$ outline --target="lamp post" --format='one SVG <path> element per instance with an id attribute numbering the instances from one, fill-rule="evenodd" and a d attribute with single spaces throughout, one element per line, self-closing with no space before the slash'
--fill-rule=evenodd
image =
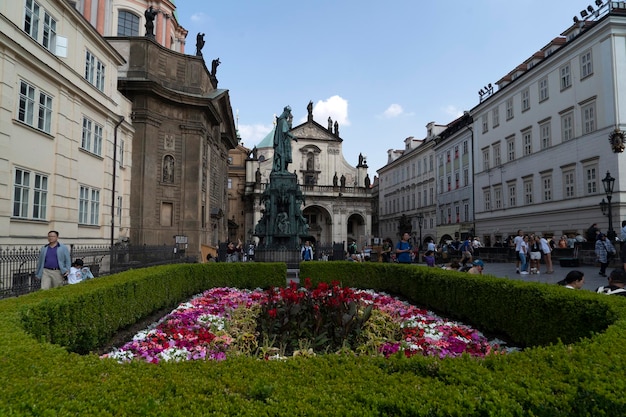
<path id="1" fill-rule="evenodd" d="M 613 231 L 612 214 L 612 205 L 611 203 L 615 180 L 616 179 L 611 176 L 608 170 L 606 176 L 602 181 L 603 186 L 607 200 L 607 203 L 604 203 L 604 198 L 600 204 L 602 209 L 605 205 L 608 209 L 608 227 L 607 238 L 613 242 L 616 236 L 614 229 Z"/>
<path id="2" fill-rule="evenodd" d="M 422 242 L 422 229 L 424 217 L 422 213 L 418 213 L 416 217 L 418 222 L 419 234 L 419 241 L 418 248 L 421 248 Z"/>

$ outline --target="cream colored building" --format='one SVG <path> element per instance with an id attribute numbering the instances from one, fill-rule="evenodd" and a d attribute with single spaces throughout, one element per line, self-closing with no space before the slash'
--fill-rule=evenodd
<path id="1" fill-rule="evenodd" d="M 131 162 L 130 153 L 134 130 L 130 123 L 131 103 L 117 90 L 118 68 L 124 61 L 121 55 L 105 41 L 68 1 L 37 0 L 0 3 L 0 244 L 45 244 L 48 230 L 58 230 L 63 243 L 106 244 L 127 236 L 129 224 L 129 213 Z"/>
<path id="2" fill-rule="evenodd" d="M 497 82 L 497 90 L 482 96 L 481 103 L 471 110 L 474 121 L 474 144 L 475 165 L 474 182 L 476 199 L 475 210 L 476 234 L 486 239 L 501 240 L 521 229 L 528 233 L 537 232 L 547 236 L 582 233 L 594 222 L 604 232 L 608 231 L 608 218 L 601 213 L 600 202 L 606 198 L 602 181 L 608 172 L 616 179 L 612 199 L 613 229 L 619 233 L 621 220 L 626 219 L 626 154 L 614 152 L 608 138 L 614 131 L 626 131 L 626 2 L 608 2 L 581 17 L 562 33 Z"/>
<path id="3" fill-rule="evenodd" d="M 406 138 L 404 142 L 405 147 L 401 150 L 388 149 L 388 163 L 377 171 L 379 176 L 378 184 L 379 212 L 379 234 L 381 238 L 391 238 L 395 245 L 400 239 L 403 232 L 408 232 L 412 234 L 412 239 L 416 242 L 420 240 L 420 215 L 422 220 L 421 235 L 422 244 L 428 237 L 436 240 L 437 227 L 436 223 L 437 215 L 436 196 L 435 137 L 447 127 L 430 122 L 427 126 L 427 134 L 424 139 Z M 400 231 L 400 222 L 404 215 L 411 227 L 404 227 Z"/>
<path id="4" fill-rule="evenodd" d="M 343 140 L 339 134 L 339 125 L 329 120 L 326 128 L 313 120 L 311 104 L 308 108 L 307 120 L 290 131 L 299 141 L 292 143 L 292 163 L 287 167 L 297 175 L 299 184 L 305 198 L 303 213 L 308 222 L 310 235 L 316 243 L 325 244 L 346 242 L 352 239 L 356 240 L 359 251 L 370 242 L 373 237 L 371 226 L 372 212 L 371 181 L 368 174 L 366 157 L 361 155 L 356 167 L 347 162 L 343 155 Z M 261 194 L 267 185 L 272 168 L 274 129 L 257 146 L 253 151 L 253 157 L 247 162 L 246 177 L 247 219 L 246 217 L 247 230 L 253 230 L 261 217 L 261 212 L 264 208 L 260 202 Z"/>

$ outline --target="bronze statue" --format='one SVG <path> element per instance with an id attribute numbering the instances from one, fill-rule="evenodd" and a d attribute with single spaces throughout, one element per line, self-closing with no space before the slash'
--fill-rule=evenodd
<path id="1" fill-rule="evenodd" d="M 366 174 L 366 176 L 364 180 L 364 183 L 366 188 L 370 188 L 371 182 L 371 181 L 368 174 Z"/>
<path id="2" fill-rule="evenodd" d="M 290 132 L 292 118 L 290 106 L 286 106 L 282 114 L 277 118 L 273 141 L 274 152 L 273 161 L 273 172 L 288 172 L 288 164 L 292 162 L 291 140 L 298 141 Z"/>
<path id="3" fill-rule="evenodd" d="M 205 34 L 203 33 L 199 33 L 197 34 L 196 49 L 196 56 L 202 56 L 202 52 L 201 51 L 205 44 L 204 38 Z"/>
<path id="4" fill-rule="evenodd" d="M 152 5 L 145 11 L 144 15 L 146 20 L 145 26 L 146 32 L 145 36 L 154 38 L 154 22 L 155 18 L 158 13 L 158 10 L 154 10 Z"/>

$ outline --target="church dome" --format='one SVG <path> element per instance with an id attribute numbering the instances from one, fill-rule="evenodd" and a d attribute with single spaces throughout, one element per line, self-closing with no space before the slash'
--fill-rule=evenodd
<path id="1" fill-rule="evenodd" d="M 267 148 L 273 148 L 273 139 L 275 130 L 275 126 L 256 146 L 258 149 Z"/>

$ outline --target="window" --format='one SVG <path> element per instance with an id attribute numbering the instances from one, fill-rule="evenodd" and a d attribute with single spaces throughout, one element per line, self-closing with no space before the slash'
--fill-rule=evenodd
<path id="1" fill-rule="evenodd" d="M 584 169 L 585 175 L 585 186 L 587 194 L 595 194 L 597 191 L 597 167 L 594 165 L 590 166 L 586 166 Z"/>
<path id="2" fill-rule="evenodd" d="M 524 204 L 527 205 L 533 204 L 533 188 L 532 179 L 526 179 L 523 184 L 524 192 Z"/>
<path id="3" fill-rule="evenodd" d="M 464 187 L 469 185 L 469 167 L 468 169 L 467 167 L 463 169 L 463 185 Z"/>
<path id="4" fill-rule="evenodd" d="M 561 90 L 563 90 L 571 86 L 571 71 L 570 66 L 571 65 L 567 64 L 566 65 L 560 68 L 560 84 Z"/>
<path id="5" fill-rule="evenodd" d="M 431 155 L 429 157 L 429 171 L 433 171 L 434 169 L 434 157 L 435 156 Z"/>
<path id="6" fill-rule="evenodd" d="M 488 170 L 489 168 L 489 150 L 490 149 L 486 148 L 482 150 L 483 158 L 483 170 Z"/>
<path id="7" fill-rule="evenodd" d="M 457 170 L 455 173 L 455 187 L 457 190 L 460 186 L 460 172 Z"/>
<path id="8" fill-rule="evenodd" d="M 484 210 L 486 211 L 490 211 L 491 209 L 491 197 L 490 190 L 488 189 L 484 189 L 483 192 Z"/>
<path id="9" fill-rule="evenodd" d="M 469 203 L 465 202 L 464 203 L 464 221 L 470 221 L 470 219 L 469 212 L 470 214 L 469 207 Z"/>
<path id="10" fill-rule="evenodd" d="M 495 127 L 499 126 L 499 107 L 497 107 L 492 110 L 492 118 L 493 126 L 495 129 Z"/>
<path id="11" fill-rule="evenodd" d="M 513 103 L 513 98 L 510 98 L 506 100 L 506 119 L 508 120 L 513 119 L 514 115 L 513 110 L 514 112 Z"/>
<path id="12" fill-rule="evenodd" d="M 25 32 L 35 40 L 43 45 L 47 49 L 53 52 L 56 50 L 56 26 L 57 22 L 48 12 L 41 8 L 39 4 L 32 0 L 26 0 L 25 7 L 24 24 L 23 28 Z M 43 19 L 41 19 L 41 15 L 43 15 Z"/>
<path id="13" fill-rule="evenodd" d="M 232 178 L 228 178 L 227 183 L 227 187 L 228 189 L 232 189 L 233 187 L 233 180 Z"/>
<path id="14" fill-rule="evenodd" d="M 571 198 L 575 197 L 575 174 L 573 169 L 563 172 L 564 194 L 564 198 Z"/>
<path id="15" fill-rule="evenodd" d="M 125 141 L 122 139 L 120 139 L 120 143 L 119 148 L 120 146 L 119 153 L 119 164 L 120 168 L 123 168 L 124 166 L 124 157 L 125 145 Z"/>
<path id="16" fill-rule="evenodd" d="M 561 134 L 562 138 L 561 138 L 563 142 L 570 140 L 574 138 L 573 123 L 573 112 L 569 112 L 561 115 Z"/>
<path id="17" fill-rule="evenodd" d="M 117 214 L 119 225 L 121 225 L 123 208 L 123 198 L 122 196 L 118 196 L 117 199 L 117 205 L 116 210 L 117 208 Z"/>
<path id="18" fill-rule="evenodd" d="M 530 109 L 530 97 L 529 88 L 527 88 L 521 91 L 521 103 L 522 111 L 526 111 Z"/>
<path id="19" fill-rule="evenodd" d="M 19 107 L 18 114 L 18 120 L 30 126 L 43 131 L 50 134 L 52 111 L 52 97 L 43 92 L 37 90 L 37 88 L 21 80 L 20 85 Z M 35 122 L 35 114 L 37 114 L 37 118 Z"/>
<path id="20" fill-rule="evenodd" d="M 486 133 L 488 130 L 488 118 L 487 114 L 486 114 L 482 116 L 482 133 Z"/>
<path id="21" fill-rule="evenodd" d="M 538 84 L 539 91 L 539 102 L 545 101 L 549 98 L 548 81 L 548 77 L 545 77 L 540 80 Z"/>
<path id="22" fill-rule="evenodd" d="M 451 175 L 448 175 L 447 178 L 447 191 L 451 191 Z"/>
<path id="23" fill-rule="evenodd" d="M 26 0 L 25 9 L 24 31 L 30 35 L 33 39 L 37 40 L 39 31 L 39 22 L 40 6 L 35 2 L 31 0 Z"/>
<path id="24" fill-rule="evenodd" d="M 497 143 L 493 145 L 493 152 L 494 162 L 494 166 L 498 166 L 501 165 L 501 150 L 500 143 Z"/>
<path id="25" fill-rule="evenodd" d="M 524 156 L 529 155 L 532 153 L 532 131 L 529 129 L 523 132 L 522 131 L 523 145 L 523 154 Z"/>
<path id="26" fill-rule="evenodd" d="M 580 68 L 581 75 L 581 79 L 585 78 L 593 74 L 593 72 L 592 55 L 591 50 L 589 50 L 580 55 L 580 62 L 581 70 Z"/>
<path id="27" fill-rule="evenodd" d="M 516 185 L 513 183 L 509 184 L 508 185 L 508 196 L 509 206 L 511 207 L 515 207 L 516 205 Z"/>
<path id="28" fill-rule="evenodd" d="M 509 162 L 515 160 L 515 137 L 513 136 L 514 137 L 507 138 L 507 159 Z"/>
<path id="29" fill-rule="evenodd" d="M 546 149 L 550 147 L 551 145 L 551 126 L 549 121 L 542 123 L 539 127 L 540 133 L 541 149 Z"/>
<path id="30" fill-rule="evenodd" d="M 451 207 L 447 207 L 447 222 L 445 223 L 450 224 L 452 223 L 451 213 L 452 213 L 451 211 Z"/>
<path id="31" fill-rule="evenodd" d="M 91 120 L 83 116 L 82 140 L 81 143 L 81 148 L 82 148 L 96 155 L 101 156 L 102 152 L 102 136 L 103 128 Z"/>
<path id="32" fill-rule="evenodd" d="M 15 171 L 14 186 L 13 217 L 38 220 L 46 220 L 47 193 L 47 188 L 48 177 L 44 175 L 17 168 Z M 32 193 L 32 201 L 30 199 Z"/>
<path id="33" fill-rule="evenodd" d="M 456 223 L 459 223 L 460 221 L 460 208 L 457 204 L 455 207 L 455 215 Z"/>
<path id="34" fill-rule="evenodd" d="M 458 159 L 459 157 L 459 147 L 457 144 L 454 148 L 454 159 Z"/>
<path id="35" fill-rule="evenodd" d="M 495 209 L 501 209 L 502 207 L 502 188 L 501 186 L 498 186 L 494 187 L 494 205 Z"/>
<path id="36" fill-rule="evenodd" d="M 118 19 L 117 36 L 139 36 L 139 17 L 131 12 L 125 11 L 120 11 L 118 15 Z"/>
<path id="37" fill-rule="evenodd" d="M 582 119 L 583 134 L 591 133 L 596 130 L 596 119 L 595 102 L 592 102 L 581 107 Z"/>
<path id="38" fill-rule="evenodd" d="M 79 205 L 79 224 L 90 225 L 99 225 L 99 199 L 100 191 L 86 186 L 80 186 Z"/>
<path id="39" fill-rule="evenodd" d="M 468 154 L 468 142 L 466 139 L 463 143 L 463 155 Z"/>
<path id="40" fill-rule="evenodd" d="M 101 91 L 105 90 L 104 89 L 105 65 L 94 56 L 90 51 L 86 51 L 85 75 L 85 79 Z"/>
<path id="41" fill-rule="evenodd" d="M 542 177 L 543 201 L 546 202 L 552 201 L 552 179 L 551 175 L 545 175 Z"/>
<path id="42" fill-rule="evenodd" d="M 451 162 L 451 152 L 452 151 L 448 150 L 446 152 L 446 162 L 449 163 Z"/>

